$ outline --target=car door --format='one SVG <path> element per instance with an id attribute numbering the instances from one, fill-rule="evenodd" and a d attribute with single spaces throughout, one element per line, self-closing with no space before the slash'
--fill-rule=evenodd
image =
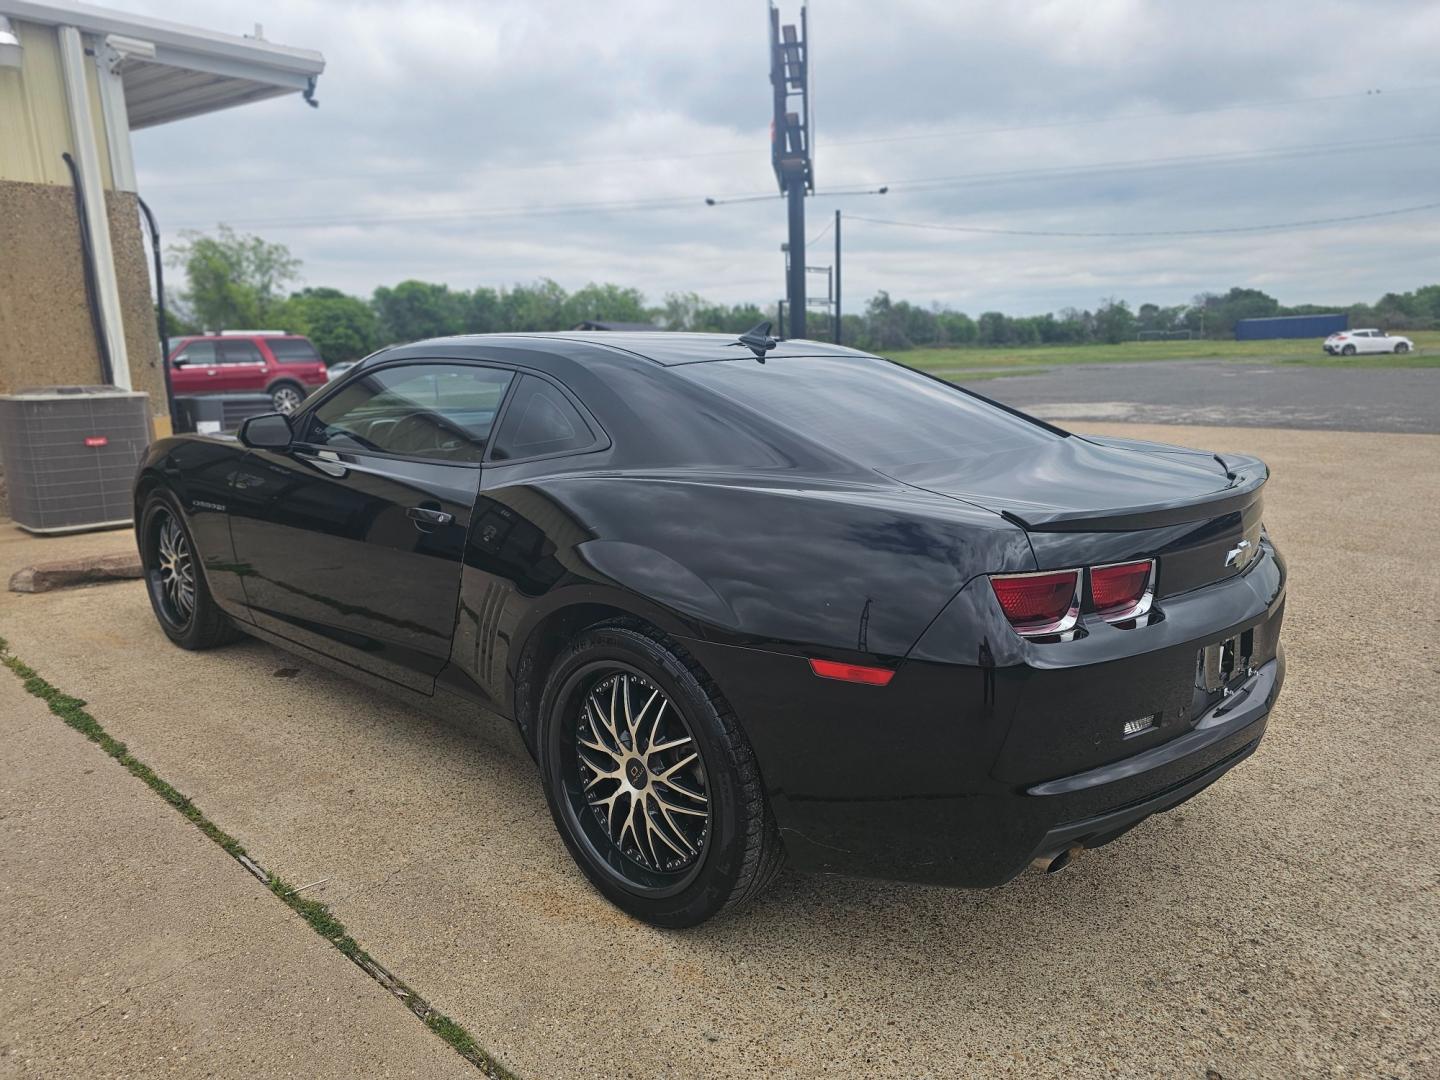
<path id="1" fill-rule="evenodd" d="M 217 342 L 218 360 L 214 391 L 224 393 L 264 393 L 267 374 L 265 358 L 253 341 L 235 338 Z"/>
<path id="2" fill-rule="evenodd" d="M 416 690 L 430 692 L 450 653 L 466 539 L 480 485 L 480 465 L 496 414 L 513 377 L 510 371 L 472 363 L 412 360 L 378 367 L 346 382 L 291 419 L 296 441 L 283 451 L 250 450 L 232 479 L 231 531 L 249 608 L 258 626 Z"/>
<path id="3" fill-rule="evenodd" d="M 1374 330 L 1362 332 L 1360 336 L 1358 352 L 1365 353 L 1374 353 L 1383 351 L 1385 346 L 1384 341 L 1379 332 Z"/>
<path id="4" fill-rule="evenodd" d="M 216 342 L 212 340 L 196 340 L 184 345 L 171 361 L 172 391 L 180 395 L 193 395 L 214 392 L 214 383 L 218 375 Z"/>

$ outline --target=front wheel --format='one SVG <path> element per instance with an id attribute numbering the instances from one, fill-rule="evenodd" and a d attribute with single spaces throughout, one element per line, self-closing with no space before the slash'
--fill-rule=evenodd
<path id="1" fill-rule="evenodd" d="M 1393 351 L 1396 355 L 1407 353 L 1411 350 L 1408 344 L 1401 342 L 1402 343 L 1397 343 Z"/>
<path id="2" fill-rule="evenodd" d="M 162 629 L 172 642 L 188 650 L 206 649 L 237 639 L 240 634 L 211 597 L 192 536 L 174 498 L 162 490 L 156 490 L 149 496 L 142 511 L 140 538 L 142 565 L 152 608 Z"/>
<path id="3" fill-rule="evenodd" d="M 619 624 L 596 627 L 581 634 L 555 662 L 546 681 L 539 712 L 538 750 L 547 799 L 561 836 L 584 874 L 611 902 L 639 919 L 661 927 L 691 927 L 760 893 L 777 873 L 784 856 L 751 748 L 729 707 L 703 669 L 664 636 L 646 627 Z"/>

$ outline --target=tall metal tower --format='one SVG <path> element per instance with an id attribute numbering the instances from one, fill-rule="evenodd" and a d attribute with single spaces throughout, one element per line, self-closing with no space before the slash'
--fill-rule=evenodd
<path id="1" fill-rule="evenodd" d="M 772 4 L 770 10 L 771 79 L 774 98 L 772 129 L 772 163 L 781 192 L 787 196 L 789 232 L 787 267 L 787 289 L 789 318 L 788 337 L 804 337 L 806 333 L 806 273 L 804 219 L 804 196 L 814 190 L 811 112 L 809 94 L 809 66 L 807 10 L 801 7 L 799 30 L 794 24 L 781 25 L 778 9 Z"/>

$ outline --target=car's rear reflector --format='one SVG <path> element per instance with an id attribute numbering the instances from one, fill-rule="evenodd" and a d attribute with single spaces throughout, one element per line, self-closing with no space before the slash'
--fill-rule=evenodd
<path id="1" fill-rule="evenodd" d="M 1092 567 L 1090 574 L 1092 596 L 1097 613 L 1109 622 L 1121 622 L 1136 618 L 1148 610 L 1153 589 L 1154 559 Z"/>
<path id="2" fill-rule="evenodd" d="M 887 686 L 895 674 L 892 669 L 852 664 L 811 658 L 809 662 L 814 674 L 822 678 L 832 679 L 866 685 Z"/>
<path id="3" fill-rule="evenodd" d="M 1023 636 L 1041 636 L 1063 633 L 1073 628 L 1079 618 L 1081 570 L 1075 569 L 1035 573 L 992 575 L 989 579 L 1002 611 L 1014 629 Z"/>

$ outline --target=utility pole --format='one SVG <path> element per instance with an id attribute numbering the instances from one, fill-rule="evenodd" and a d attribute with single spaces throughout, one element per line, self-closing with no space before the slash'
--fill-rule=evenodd
<path id="1" fill-rule="evenodd" d="M 835 212 L 835 219 L 834 230 L 835 235 L 833 315 L 834 319 L 833 340 L 836 345 L 840 345 L 842 340 L 841 279 L 841 211 L 837 208 Z"/>
<path id="2" fill-rule="evenodd" d="M 811 121 L 808 84 L 808 26 L 806 9 L 802 6 L 798 33 L 795 24 L 780 25 L 779 11 L 771 4 L 770 15 L 771 79 L 773 92 L 772 163 L 781 192 L 786 195 L 788 206 L 788 233 L 787 294 L 791 337 L 804 337 L 806 332 L 806 269 L 804 223 L 804 196 L 815 189 L 811 153 Z"/>

